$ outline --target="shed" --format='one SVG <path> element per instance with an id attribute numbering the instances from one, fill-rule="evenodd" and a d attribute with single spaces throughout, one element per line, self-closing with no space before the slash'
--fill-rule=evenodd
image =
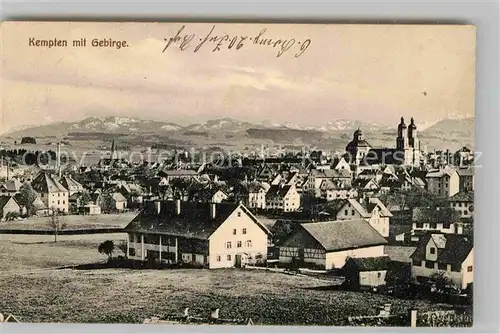
<path id="1" fill-rule="evenodd" d="M 358 287 L 376 287 L 385 285 L 386 281 L 385 279 L 391 263 L 391 259 L 387 256 L 378 256 L 380 257 L 350 258 L 349 258 L 343 268 L 344 274 L 347 282 Z"/>

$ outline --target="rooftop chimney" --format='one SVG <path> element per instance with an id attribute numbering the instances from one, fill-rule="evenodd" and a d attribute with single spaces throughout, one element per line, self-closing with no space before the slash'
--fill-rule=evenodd
<path id="1" fill-rule="evenodd" d="M 176 199 L 175 201 L 176 205 L 176 214 L 179 215 L 180 215 L 181 211 L 181 201 L 180 199 Z"/>
<path id="2" fill-rule="evenodd" d="M 154 202 L 155 206 L 155 210 L 156 214 L 158 214 L 159 215 L 161 211 L 161 202 L 159 200 L 155 200 Z"/>
<path id="3" fill-rule="evenodd" d="M 189 308 L 185 308 L 183 314 L 183 316 L 187 318 L 189 315 Z"/>
<path id="4" fill-rule="evenodd" d="M 215 219 L 216 215 L 216 203 L 210 203 L 210 215 L 212 219 Z"/>

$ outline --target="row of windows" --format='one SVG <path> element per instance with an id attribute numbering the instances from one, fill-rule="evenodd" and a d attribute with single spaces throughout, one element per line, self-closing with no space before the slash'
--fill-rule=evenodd
<path id="1" fill-rule="evenodd" d="M 247 229 L 245 228 L 242 229 L 242 234 L 247 234 Z M 237 233 L 237 229 L 233 229 L 233 235 L 236 235 Z"/>
<path id="2" fill-rule="evenodd" d="M 437 229 L 437 223 L 429 223 L 429 228 L 432 229 Z M 446 229 L 450 228 L 451 224 L 449 223 L 443 223 L 442 225 L 444 229 Z M 424 227 L 424 223 L 416 223 L 416 228 L 422 228 Z"/>
<path id="3" fill-rule="evenodd" d="M 59 205 L 61 204 L 59 199 L 57 202 L 58 206 Z M 62 202 L 62 204 L 66 204 L 64 199 Z M 52 204 L 55 204 L 55 201 L 52 201 Z"/>
<path id="4" fill-rule="evenodd" d="M 252 247 L 252 244 L 251 240 L 247 240 L 245 243 L 245 247 Z M 228 249 L 232 248 L 232 243 L 231 241 L 227 241 L 226 244 L 226 248 Z M 237 241 L 237 248 L 241 248 L 242 246 L 242 241 Z"/>
<path id="5" fill-rule="evenodd" d="M 451 204 L 453 205 L 451 206 L 460 207 L 467 207 L 468 203 L 464 202 L 456 202 Z"/>
<path id="6" fill-rule="evenodd" d="M 436 262 L 432 261 L 425 261 L 425 267 L 429 269 L 436 269 Z M 452 264 L 450 268 L 452 272 L 460 272 L 461 268 L 460 264 Z M 443 263 L 437 263 L 437 269 L 442 270 L 448 270 L 448 265 Z M 417 260 L 413 260 L 413 265 L 416 266 L 422 266 L 422 261 Z M 467 272 L 472 272 L 473 270 L 473 266 L 468 266 L 467 268 Z"/>
<path id="7" fill-rule="evenodd" d="M 344 215 L 347 215 L 345 216 L 349 215 L 347 208 L 345 211 L 344 209 Z M 354 216 L 355 214 L 355 210 L 353 210 L 355 209 L 351 210 L 351 215 Z"/>
<path id="8" fill-rule="evenodd" d="M 226 257 L 227 262 L 228 261 L 231 261 L 232 259 L 232 257 L 229 253 Z M 221 257 L 219 254 L 216 258 L 216 259 L 219 263 L 221 261 Z"/>

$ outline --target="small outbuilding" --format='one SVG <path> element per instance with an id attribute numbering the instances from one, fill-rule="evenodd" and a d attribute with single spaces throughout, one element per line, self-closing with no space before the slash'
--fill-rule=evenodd
<path id="1" fill-rule="evenodd" d="M 343 268 L 346 283 L 361 288 L 370 288 L 382 286 L 386 284 L 386 275 L 391 263 L 391 259 L 387 256 L 378 256 L 380 257 L 350 258 L 346 262 Z"/>

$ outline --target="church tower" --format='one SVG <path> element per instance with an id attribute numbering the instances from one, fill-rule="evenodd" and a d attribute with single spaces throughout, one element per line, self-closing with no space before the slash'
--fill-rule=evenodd
<path id="1" fill-rule="evenodd" d="M 411 121 L 408 130 L 408 137 L 409 145 L 411 148 L 412 157 L 411 158 L 411 164 L 415 166 L 420 164 L 420 142 L 417 136 L 417 129 L 412 116 Z"/>
<path id="2" fill-rule="evenodd" d="M 405 118 L 401 117 L 401 121 L 399 125 L 398 126 L 398 136 L 396 141 L 396 147 L 398 151 L 403 151 L 409 147 L 408 138 L 407 132 L 408 133 L 406 124 L 404 123 L 404 119 Z"/>
<path id="3" fill-rule="evenodd" d="M 111 148 L 111 159 L 116 160 L 118 157 L 117 156 L 115 142 L 114 138 L 113 137 Z"/>

